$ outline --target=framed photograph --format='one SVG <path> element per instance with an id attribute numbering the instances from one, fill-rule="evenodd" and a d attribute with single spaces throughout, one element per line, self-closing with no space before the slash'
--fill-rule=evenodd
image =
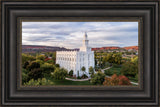
<path id="1" fill-rule="evenodd" d="M 159 1 L 153 0 L 147 1 L 87 1 L 58 1 L 52 0 L 48 1 L 44 0 L 34 1 L 16 1 L 18 0 L 9 1 L 1 0 L 1 29 L 2 33 L 1 38 L 1 62 L 2 60 L 1 69 L 1 84 L 1 106 L 20 106 L 18 105 L 27 106 L 31 105 L 38 106 L 94 106 L 133 106 L 137 105 L 142 106 L 159 106 L 159 24 Z"/>

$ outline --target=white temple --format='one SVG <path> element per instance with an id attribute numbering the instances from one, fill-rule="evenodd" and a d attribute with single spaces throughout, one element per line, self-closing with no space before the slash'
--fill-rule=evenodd
<path id="1" fill-rule="evenodd" d="M 83 42 L 83 46 L 81 48 L 80 46 L 80 51 L 56 51 L 56 64 L 57 64 L 61 65 L 59 66 L 62 67 L 68 70 L 68 73 L 71 69 L 72 70 L 74 71 L 73 75 L 77 76 L 75 77 L 82 76 L 84 74 L 85 74 L 89 77 L 90 76 L 89 73 L 89 67 L 93 67 L 93 69 L 95 65 L 94 60 L 94 51 L 91 51 L 91 49 L 88 45 L 89 39 L 88 41 L 87 34 L 85 33 Z M 81 68 L 84 66 L 86 70 L 84 71 L 86 72 L 81 71 Z"/>

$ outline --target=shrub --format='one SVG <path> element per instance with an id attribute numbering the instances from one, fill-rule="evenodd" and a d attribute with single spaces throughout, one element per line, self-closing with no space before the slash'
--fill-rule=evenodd
<path id="1" fill-rule="evenodd" d="M 39 68 L 34 68 L 36 69 L 32 69 L 28 74 L 28 78 L 29 80 L 32 79 L 37 80 L 38 78 L 42 78 L 43 77 L 42 72 L 43 71 Z"/>
<path id="2" fill-rule="evenodd" d="M 99 85 L 103 84 L 105 76 L 105 74 L 100 71 L 99 71 L 95 74 L 94 75 L 91 79 L 90 81 L 92 84 Z"/>
<path id="3" fill-rule="evenodd" d="M 105 77 L 105 82 L 104 80 L 103 85 L 110 86 L 111 86 L 111 78 L 107 77 Z"/>
<path id="4" fill-rule="evenodd" d="M 33 86 L 46 85 L 53 85 L 54 83 L 52 81 L 48 80 L 45 79 L 47 78 L 42 78 L 41 80 L 40 78 L 37 80 L 32 79 L 26 83 L 23 84 L 26 86 Z"/>
<path id="5" fill-rule="evenodd" d="M 78 75 L 77 79 L 81 79 L 80 75 L 79 77 Z"/>
<path id="6" fill-rule="evenodd" d="M 119 79 L 117 75 L 118 74 L 113 74 L 111 78 L 111 85 L 114 86 L 119 84 Z"/>
<path id="7" fill-rule="evenodd" d="M 119 78 L 119 84 L 117 85 L 131 85 L 130 81 L 129 80 L 126 76 L 120 75 Z"/>
<path id="8" fill-rule="evenodd" d="M 84 74 L 80 77 L 83 79 L 87 78 L 89 77 L 85 74 Z"/>
<path id="9" fill-rule="evenodd" d="M 59 64 L 55 64 L 55 66 L 59 68 L 61 66 Z"/>
<path id="10" fill-rule="evenodd" d="M 73 76 L 73 71 L 72 69 L 69 73 L 69 76 Z"/>
<path id="11" fill-rule="evenodd" d="M 90 66 L 89 69 L 89 73 L 91 77 L 94 75 L 94 70 L 92 66 Z"/>
<path id="12" fill-rule="evenodd" d="M 107 77 L 105 77 L 105 82 L 104 80 L 103 85 L 110 86 L 124 85 L 131 85 L 131 84 L 128 78 L 122 75 L 118 76 L 115 74 L 114 75 L 113 74 L 111 78 Z"/>
<path id="13" fill-rule="evenodd" d="M 57 80 L 64 80 L 67 75 L 67 70 L 63 68 L 59 69 L 61 68 L 56 68 L 56 69 L 53 74 L 53 78 Z"/>
<path id="14" fill-rule="evenodd" d="M 27 67 L 27 68 L 30 72 L 31 70 L 36 68 L 40 68 L 40 64 L 35 61 L 32 61 Z"/>

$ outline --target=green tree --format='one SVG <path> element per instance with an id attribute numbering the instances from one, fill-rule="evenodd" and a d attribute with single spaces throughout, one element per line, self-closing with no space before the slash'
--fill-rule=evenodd
<path id="1" fill-rule="evenodd" d="M 107 53 L 106 61 L 111 63 L 115 62 L 114 61 L 113 53 L 109 53 L 108 55 Z"/>
<path id="2" fill-rule="evenodd" d="M 136 57 L 131 58 L 131 62 L 135 63 L 133 64 L 138 64 L 138 56 L 134 56 Z"/>
<path id="3" fill-rule="evenodd" d="M 24 65 L 24 63 L 28 61 L 28 62 L 36 60 L 35 59 L 35 57 L 33 56 L 22 53 L 22 65 Z"/>
<path id="4" fill-rule="evenodd" d="M 53 52 L 52 57 L 52 59 L 55 65 L 56 59 L 56 52 Z"/>
<path id="5" fill-rule="evenodd" d="M 40 64 L 35 61 L 33 61 L 27 66 L 27 70 L 31 71 L 31 70 L 36 68 L 40 68 Z"/>
<path id="6" fill-rule="evenodd" d="M 55 63 L 53 60 L 49 60 L 45 62 L 52 64 L 56 64 Z"/>
<path id="7" fill-rule="evenodd" d="M 91 78 L 90 82 L 95 85 L 102 85 L 105 79 L 105 74 L 100 71 L 98 71 L 98 72 L 94 74 L 93 78 Z"/>
<path id="8" fill-rule="evenodd" d="M 118 53 L 114 54 L 115 58 L 114 56 L 114 62 L 117 64 L 121 64 L 122 57 L 122 53 Z"/>
<path id="9" fill-rule="evenodd" d="M 67 72 L 69 72 L 65 69 L 63 68 L 59 69 L 61 68 L 56 68 L 56 69 L 53 74 L 53 78 L 57 80 L 64 80 L 67 75 Z"/>
<path id="10" fill-rule="evenodd" d="M 22 84 L 23 84 L 28 81 L 28 71 L 26 69 L 22 68 Z"/>
<path id="11" fill-rule="evenodd" d="M 83 71 L 83 75 L 86 69 L 84 66 L 81 68 L 81 71 Z"/>
<path id="12" fill-rule="evenodd" d="M 133 62 L 127 62 L 123 64 L 120 72 L 122 72 L 120 73 L 126 76 L 130 76 L 133 77 L 137 76 L 135 75 L 138 74 L 138 64 L 134 64 Z"/>
<path id="13" fill-rule="evenodd" d="M 29 64 L 29 63 L 30 62 L 26 61 L 23 66 L 24 69 L 26 69 Z"/>
<path id="14" fill-rule="evenodd" d="M 69 73 L 70 76 L 73 76 L 73 70 L 70 70 Z"/>
<path id="15" fill-rule="evenodd" d="M 36 59 L 44 61 L 45 57 L 44 55 L 38 55 L 36 58 Z"/>
<path id="16" fill-rule="evenodd" d="M 28 74 L 28 80 L 32 79 L 37 80 L 38 78 L 42 78 L 43 77 L 42 70 L 39 68 L 34 68 L 36 69 L 32 69 Z"/>
<path id="17" fill-rule="evenodd" d="M 94 75 L 94 70 L 92 66 L 90 66 L 89 69 L 89 73 L 91 77 Z"/>
<path id="18" fill-rule="evenodd" d="M 40 69 L 44 72 L 42 73 L 44 77 L 49 77 L 51 74 L 52 71 L 53 73 L 55 69 L 54 65 L 47 63 L 43 63 L 45 64 L 41 65 Z"/>
<path id="19" fill-rule="evenodd" d="M 34 61 L 38 63 L 41 65 L 45 62 L 43 61 L 38 59 Z"/>

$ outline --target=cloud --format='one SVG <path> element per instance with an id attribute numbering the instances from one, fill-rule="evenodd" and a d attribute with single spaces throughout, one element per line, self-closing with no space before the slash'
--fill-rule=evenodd
<path id="1" fill-rule="evenodd" d="M 122 46 L 120 47 L 127 46 L 138 45 L 138 22 L 22 22 L 22 44 L 25 45 L 40 45 L 53 46 L 57 46 L 69 48 L 79 48 L 82 44 L 83 36 L 85 31 L 87 31 L 88 36 L 89 40 L 89 44 L 91 47 L 118 46 Z"/>

